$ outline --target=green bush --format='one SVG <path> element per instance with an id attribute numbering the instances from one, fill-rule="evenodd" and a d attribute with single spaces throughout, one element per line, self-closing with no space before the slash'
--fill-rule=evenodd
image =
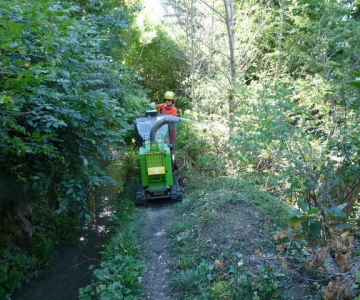
<path id="1" fill-rule="evenodd" d="M 92 266 L 94 280 L 92 284 L 80 289 L 79 294 L 79 299 L 83 300 L 98 299 L 137 299 L 142 291 L 142 274 L 145 267 L 145 263 L 141 259 L 142 250 L 136 227 L 138 226 L 133 221 L 127 224 L 122 223 L 121 230 L 112 239 L 103 253 L 102 261 L 98 267 Z"/>
<path id="2" fill-rule="evenodd" d="M 31 277 L 37 274 L 35 270 L 37 259 L 33 256 L 26 255 L 17 251 L 0 250 L 0 299 L 10 299 L 10 296 L 15 289 L 21 287 L 22 283 L 26 281 Z"/>

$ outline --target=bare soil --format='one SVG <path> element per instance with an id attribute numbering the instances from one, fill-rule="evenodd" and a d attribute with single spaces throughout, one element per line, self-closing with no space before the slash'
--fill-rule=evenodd
<path id="1" fill-rule="evenodd" d="M 146 292 L 144 299 L 159 300 L 167 300 L 174 299 L 170 290 L 169 291 L 168 283 L 171 273 L 171 264 L 172 256 L 170 250 L 170 242 L 166 235 L 166 234 L 174 220 L 174 211 L 170 203 L 164 202 L 154 202 L 144 209 L 142 221 L 144 225 L 143 230 L 143 234 L 145 253 L 145 260 L 148 265 L 144 274 L 144 280 Z"/>

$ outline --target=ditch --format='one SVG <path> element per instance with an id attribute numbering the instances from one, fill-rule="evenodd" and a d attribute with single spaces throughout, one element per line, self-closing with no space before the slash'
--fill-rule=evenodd
<path id="1" fill-rule="evenodd" d="M 71 243 L 63 246 L 58 251 L 55 263 L 37 277 L 32 279 L 20 289 L 15 291 L 11 298 L 14 300 L 59 300 L 65 299 L 69 300 L 78 298 L 79 288 L 89 285 L 92 274 L 89 269 L 90 265 L 96 265 L 100 263 L 100 253 L 107 238 L 107 230 L 103 221 L 113 213 L 108 203 L 118 192 L 122 190 L 125 179 L 126 173 L 120 161 L 115 161 L 107 168 L 109 176 L 116 180 L 117 184 L 100 187 L 96 190 L 94 196 L 96 208 L 95 224 L 89 222 L 84 224 L 83 229 L 79 232 Z"/>

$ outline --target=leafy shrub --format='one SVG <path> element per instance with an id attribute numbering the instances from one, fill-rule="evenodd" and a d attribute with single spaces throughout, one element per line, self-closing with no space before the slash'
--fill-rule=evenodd
<path id="1" fill-rule="evenodd" d="M 116 151 L 121 151 L 121 146 L 128 131 L 128 124 L 133 115 L 133 106 L 144 102 L 145 94 L 140 87 L 132 83 L 135 75 L 133 71 L 123 66 L 122 60 L 127 50 L 123 39 L 133 40 L 131 33 L 111 40 L 111 48 L 102 31 L 111 30 L 111 35 L 123 33 L 129 29 L 132 11 L 125 7 L 113 9 L 112 3 L 95 10 L 83 3 L 90 12 L 82 15 L 83 11 L 79 6 L 53 1 L 38 1 L 30 4 L 26 1 L 18 0 L 12 3 L 0 2 L 1 22 L 10 25 L 0 29 L 4 54 L 2 65 L 4 73 L 0 81 L 0 113 L 4 119 L 4 130 L 1 130 L 0 157 L 1 167 L 36 192 L 49 191 L 53 185 L 60 185 L 57 199 L 65 208 L 72 202 L 78 203 L 77 208 L 82 211 L 82 215 L 86 217 L 86 199 L 89 188 L 100 185 L 102 180 L 101 167 L 102 161 L 114 158 Z M 46 20 L 48 26 L 42 26 L 42 20 Z M 110 51 L 112 47 L 116 48 L 115 52 Z M 100 15 L 107 16 L 102 20 Z"/>
<path id="2" fill-rule="evenodd" d="M 201 171 L 219 175 L 226 174 L 227 164 L 229 155 L 227 146 L 228 140 L 228 136 L 227 127 L 223 125 L 222 121 L 214 116 L 199 115 L 194 112 L 186 111 L 184 114 L 185 121 L 180 124 L 178 132 L 178 143 L 177 148 L 185 150 L 194 166 Z"/>
<path id="3" fill-rule="evenodd" d="M 79 299 L 83 300 L 94 299 L 136 299 L 141 292 L 141 278 L 145 265 L 141 260 L 140 256 L 142 252 L 139 239 L 138 239 L 134 223 L 130 223 L 122 227 L 121 232 L 117 233 L 115 237 L 111 241 L 104 252 L 102 261 L 98 267 L 92 266 L 94 279 L 93 283 L 85 287 L 80 289 Z"/>
<path id="4" fill-rule="evenodd" d="M 317 75 L 294 80 L 283 79 L 275 86 L 270 85 L 266 86 L 253 84 L 246 89 L 250 100 L 241 104 L 247 115 L 241 116 L 237 136 L 233 139 L 238 159 L 247 166 L 244 173 L 263 188 L 272 192 L 293 205 L 303 198 L 311 214 L 313 208 L 318 220 L 311 218 L 301 224 L 307 224 L 314 237 L 321 232 L 321 225 L 332 227 L 339 225 L 331 215 L 331 211 L 344 204 L 346 207 L 343 212 L 349 218 L 354 207 L 359 189 L 358 180 L 359 175 L 357 154 L 358 150 L 357 144 L 353 138 L 356 121 L 356 109 L 346 111 L 358 102 L 353 99 L 347 108 L 346 100 L 341 100 L 341 92 L 335 88 L 331 89 L 329 83 Z M 325 212 L 325 217 L 320 220 L 320 211 Z M 341 220 L 351 225 L 352 221 Z M 330 236 L 324 236 L 326 241 Z M 339 216 L 335 217 L 340 221 Z"/>
<path id="5" fill-rule="evenodd" d="M 36 262 L 36 258 L 33 256 L 28 256 L 22 253 L 14 251 L 4 250 L 0 250 L 0 299 L 10 299 L 10 295 L 16 288 L 20 288 L 22 283 L 27 280 L 31 277 L 37 274 L 35 270 Z"/>

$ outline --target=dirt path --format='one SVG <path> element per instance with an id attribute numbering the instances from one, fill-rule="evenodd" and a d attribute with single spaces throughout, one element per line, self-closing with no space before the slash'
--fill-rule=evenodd
<path id="1" fill-rule="evenodd" d="M 168 281 L 170 277 L 170 270 L 171 256 L 169 252 L 170 242 L 166 235 L 167 230 L 169 229 L 174 219 L 173 215 L 174 211 L 172 205 L 169 203 L 160 202 L 158 203 L 152 204 L 145 208 L 143 216 L 144 227 L 143 232 L 145 252 L 145 259 L 148 266 L 145 272 L 144 277 L 146 292 L 145 299 L 154 300 L 167 300 L 174 299 L 168 286 Z"/>

